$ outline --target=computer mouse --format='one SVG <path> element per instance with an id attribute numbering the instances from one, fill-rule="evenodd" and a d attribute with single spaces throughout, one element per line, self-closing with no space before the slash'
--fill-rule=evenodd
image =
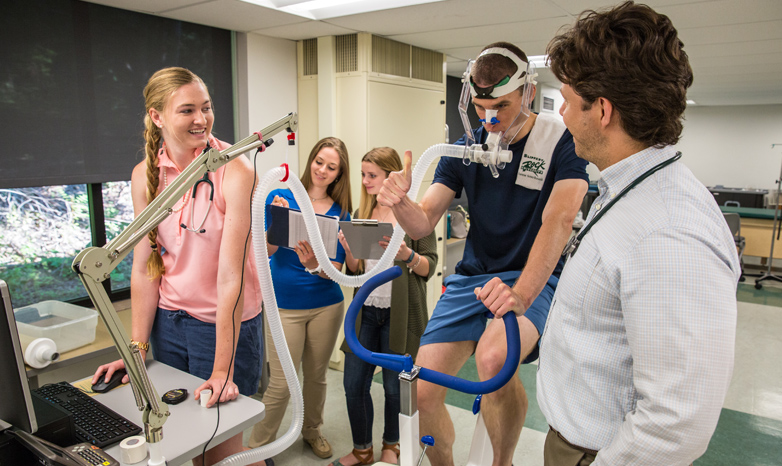
<path id="1" fill-rule="evenodd" d="M 108 391 L 116 387 L 122 383 L 122 378 L 126 375 L 126 371 L 123 369 L 119 369 L 113 373 L 109 381 L 105 383 L 105 375 L 101 377 L 97 383 L 92 386 L 92 391 L 98 393 L 103 393 Z"/>

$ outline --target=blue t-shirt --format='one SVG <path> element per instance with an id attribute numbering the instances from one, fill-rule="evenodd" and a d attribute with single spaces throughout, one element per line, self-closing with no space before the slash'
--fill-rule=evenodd
<path id="1" fill-rule="evenodd" d="M 462 259 L 455 268 L 456 273 L 467 276 L 522 270 L 542 223 L 542 214 L 555 182 L 564 179 L 581 179 L 588 181 L 586 170 L 587 162 L 576 156 L 572 134 L 566 129 L 555 147 L 550 166 L 541 190 L 529 189 L 515 184 L 522 156 L 529 134 L 509 147 L 514 157 L 499 173 L 499 178 L 493 178 L 488 168 L 474 162 L 466 167 L 461 159 L 452 157 L 441 157 L 434 175 L 434 183 L 441 183 L 460 195 L 463 189 L 467 196 L 470 218 L 470 226 Z M 478 143 L 484 143 L 488 133 L 481 127 L 473 132 Z M 552 273 L 558 277 L 565 262 L 561 259 Z M 463 137 L 454 144 L 465 145 Z"/>
<path id="2" fill-rule="evenodd" d="M 270 265 L 276 298 L 279 307 L 285 309 L 312 309 L 336 304 L 344 299 L 341 288 L 336 282 L 308 273 L 293 250 L 280 247 L 270 258 Z M 276 195 L 287 200 L 291 209 L 300 209 L 292 193 L 289 189 L 276 189 L 269 193 L 265 204 L 270 205 Z M 339 204 L 334 203 L 325 215 L 340 217 L 343 220 L 350 220 L 350 215 L 346 212 L 343 217 Z M 344 263 L 345 257 L 344 247 L 338 243 L 335 262 Z"/>

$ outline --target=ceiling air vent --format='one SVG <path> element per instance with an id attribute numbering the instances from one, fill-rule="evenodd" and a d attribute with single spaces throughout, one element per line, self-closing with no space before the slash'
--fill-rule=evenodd
<path id="1" fill-rule="evenodd" d="M 348 34 L 344 35 L 336 36 L 336 73 L 358 71 L 358 58 L 357 34 Z"/>
<path id="2" fill-rule="evenodd" d="M 410 77 L 410 45 L 376 36 L 372 36 L 372 71 L 374 72 L 403 77 Z"/>
<path id="3" fill-rule="evenodd" d="M 443 54 L 441 53 L 413 46 L 412 49 L 412 78 L 424 80 L 439 83 L 443 83 Z"/>
<path id="4" fill-rule="evenodd" d="M 303 59 L 303 76 L 318 75 L 318 59 L 317 38 L 312 39 L 307 39 L 302 41 Z"/>

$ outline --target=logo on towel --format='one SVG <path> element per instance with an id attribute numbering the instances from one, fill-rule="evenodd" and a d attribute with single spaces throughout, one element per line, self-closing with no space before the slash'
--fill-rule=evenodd
<path id="1" fill-rule="evenodd" d="M 526 154 L 523 155 L 523 160 L 520 166 L 520 172 L 527 172 L 539 176 L 545 173 L 546 169 L 546 160 Z"/>

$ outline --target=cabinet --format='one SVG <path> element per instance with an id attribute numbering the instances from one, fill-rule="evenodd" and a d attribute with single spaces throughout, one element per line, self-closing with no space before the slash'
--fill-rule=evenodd
<path id="1" fill-rule="evenodd" d="M 714 197 L 718 205 L 723 206 L 729 206 L 747 208 L 765 208 L 765 198 L 769 190 L 764 190 L 737 188 L 727 188 L 720 186 L 716 186 L 708 188 Z"/>
<path id="2" fill-rule="evenodd" d="M 321 137 L 336 136 L 344 141 L 349 152 L 351 189 L 354 209 L 359 205 L 361 190 L 361 158 L 371 148 L 385 146 L 392 147 L 402 156 L 405 150 L 413 151 L 415 163 L 424 151 L 432 145 L 444 142 L 446 86 L 445 81 L 445 55 L 440 53 L 365 33 L 339 35 L 301 41 L 297 43 L 298 71 L 299 158 L 300 171 L 304 168 L 311 149 Z M 438 269 L 428 283 L 427 302 L 436 302 L 442 286 L 442 272 Z M 344 338 L 341 334 L 331 359 L 332 367 L 341 368 L 343 354 L 338 348 Z M 433 179 L 434 167 L 433 163 L 429 168 L 420 191 L 422 196 Z M 442 241 L 444 230 L 441 222 L 437 225 L 438 251 L 442 259 Z M 343 288 L 346 306 L 350 303 L 354 289 Z"/>

